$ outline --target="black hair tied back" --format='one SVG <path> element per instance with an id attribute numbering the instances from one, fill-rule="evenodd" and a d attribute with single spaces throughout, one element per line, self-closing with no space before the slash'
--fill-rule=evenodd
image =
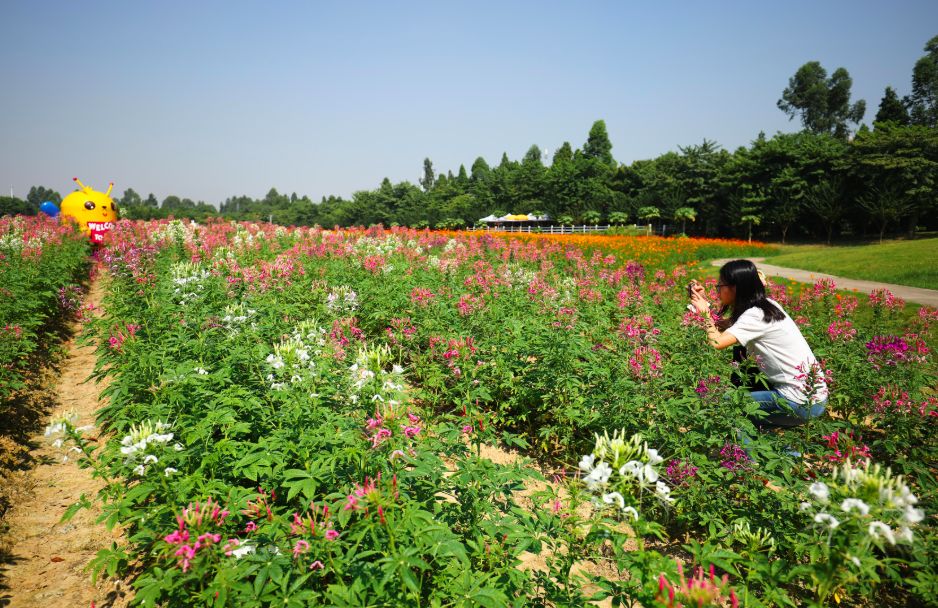
<path id="1" fill-rule="evenodd" d="M 764 285 L 758 274 L 756 266 L 751 261 L 739 259 L 731 261 L 722 266 L 719 273 L 720 281 L 724 284 L 735 288 L 735 299 L 732 309 L 730 325 L 735 324 L 739 317 L 747 310 L 753 307 L 757 307 L 763 311 L 765 322 L 769 323 L 783 320 L 785 316 L 782 310 L 767 299 Z"/>

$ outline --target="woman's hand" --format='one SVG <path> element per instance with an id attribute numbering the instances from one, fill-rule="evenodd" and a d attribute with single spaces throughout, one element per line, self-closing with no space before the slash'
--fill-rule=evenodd
<path id="1" fill-rule="evenodd" d="M 710 307 L 710 305 L 705 296 L 705 288 L 696 281 L 692 281 L 690 285 L 690 298 L 691 304 L 700 314 L 708 314 Z"/>

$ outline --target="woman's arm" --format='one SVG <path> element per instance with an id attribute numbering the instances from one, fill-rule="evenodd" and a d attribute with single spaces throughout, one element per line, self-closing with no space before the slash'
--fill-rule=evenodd
<path id="1" fill-rule="evenodd" d="M 732 334 L 727 332 L 721 332 L 715 325 L 709 314 L 710 305 L 703 294 L 704 291 L 702 287 L 700 289 L 694 288 L 691 292 L 691 304 L 698 312 L 704 316 L 708 343 L 720 350 L 730 347 L 738 342 L 737 338 Z"/>

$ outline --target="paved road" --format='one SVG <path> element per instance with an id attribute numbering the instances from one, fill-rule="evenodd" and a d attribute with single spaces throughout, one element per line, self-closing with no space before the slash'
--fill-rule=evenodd
<path id="1" fill-rule="evenodd" d="M 884 288 L 906 301 L 934 307 L 938 307 L 938 290 L 920 288 L 869 281 L 844 278 L 819 272 L 788 268 L 763 263 L 764 258 L 754 257 L 749 259 L 768 276 L 774 276 L 805 283 L 812 283 L 823 278 L 834 280 L 839 289 L 854 290 L 867 294 L 878 288 Z M 721 266 L 730 259 L 719 259 L 712 262 L 713 266 Z"/>

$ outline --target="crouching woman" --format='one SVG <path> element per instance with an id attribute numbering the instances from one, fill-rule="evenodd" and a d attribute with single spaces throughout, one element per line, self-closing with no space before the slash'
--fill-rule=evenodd
<path id="1" fill-rule="evenodd" d="M 690 288 L 691 305 L 706 318 L 706 328 L 708 343 L 720 350 L 739 344 L 746 348 L 749 354 L 754 356 L 761 370 L 768 379 L 770 390 L 754 390 L 749 393 L 769 417 L 763 422 L 780 426 L 795 426 L 820 415 L 825 411 L 828 389 L 822 378 L 816 380 L 814 386 L 805 386 L 805 378 L 817 376 L 809 372 L 818 362 L 797 326 L 777 302 L 767 298 L 763 281 L 754 264 L 746 259 L 727 262 L 720 270 L 717 288 L 721 306 L 720 319 L 715 325 L 709 314 L 710 305 L 704 295 L 704 287 L 694 281 Z"/>

